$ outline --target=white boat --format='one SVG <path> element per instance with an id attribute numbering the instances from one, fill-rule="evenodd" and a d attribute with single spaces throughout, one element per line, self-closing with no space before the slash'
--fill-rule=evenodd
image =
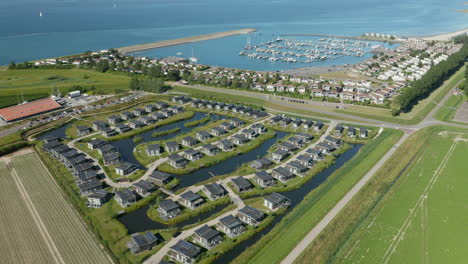
<path id="1" fill-rule="evenodd" d="M 178 56 L 182 56 L 184 54 L 182 52 L 178 52 L 176 53 Z"/>
<path id="2" fill-rule="evenodd" d="M 197 63 L 198 62 L 198 58 L 194 57 L 193 54 L 193 47 L 192 49 L 192 56 L 188 59 L 193 63 Z"/>
<path id="3" fill-rule="evenodd" d="M 39 16 L 42 17 L 43 17 L 43 13 L 44 12 L 40 11 Z"/>

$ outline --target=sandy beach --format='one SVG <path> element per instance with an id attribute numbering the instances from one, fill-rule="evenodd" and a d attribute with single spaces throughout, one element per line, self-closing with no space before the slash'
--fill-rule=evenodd
<path id="1" fill-rule="evenodd" d="M 246 34 L 251 33 L 256 31 L 256 29 L 248 28 L 244 28 L 246 29 L 242 29 L 230 31 L 214 33 L 205 35 L 195 36 L 170 40 L 166 40 L 157 42 L 143 44 L 135 45 L 124 47 L 117 48 L 119 52 L 126 53 L 158 48 L 176 45 L 195 42 L 213 39 L 242 34 Z"/>
<path id="2" fill-rule="evenodd" d="M 447 41 L 451 39 L 451 38 L 462 34 L 466 34 L 468 32 L 468 28 L 464 28 L 464 29 L 452 32 L 429 36 L 424 36 L 408 37 L 409 40 L 421 39 L 430 41 L 432 40 Z"/>

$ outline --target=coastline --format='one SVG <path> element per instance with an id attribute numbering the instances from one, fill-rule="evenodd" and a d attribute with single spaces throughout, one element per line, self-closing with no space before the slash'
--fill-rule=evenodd
<path id="1" fill-rule="evenodd" d="M 214 39 L 230 36 L 242 34 L 248 34 L 256 31 L 256 29 L 250 28 L 241 29 L 229 31 L 214 33 L 204 35 L 194 36 L 176 39 L 154 42 L 150 43 L 133 45 L 124 47 L 117 48 L 118 51 L 124 54 L 139 51 L 177 45 Z"/>
<path id="2" fill-rule="evenodd" d="M 465 28 L 457 31 L 447 32 L 449 33 L 444 33 L 428 36 L 414 36 L 408 37 L 408 40 L 412 40 L 421 39 L 430 41 L 432 40 L 447 41 L 451 39 L 451 38 L 465 33 L 466 35 L 468 32 L 468 27 Z"/>

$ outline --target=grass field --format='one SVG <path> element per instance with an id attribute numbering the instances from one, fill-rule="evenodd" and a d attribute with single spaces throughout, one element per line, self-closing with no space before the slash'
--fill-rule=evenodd
<path id="1" fill-rule="evenodd" d="M 454 117 L 457 111 L 457 110 L 466 100 L 465 96 L 459 96 L 451 95 L 449 98 L 441 108 L 435 113 L 434 118 L 438 120 L 445 121 L 451 121 Z"/>
<path id="2" fill-rule="evenodd" d="M 0 71 L 0 107 L 18 104 L 18 97 L 24 96 L 25 100 L 32 100 L 49 96 L 52 86 L 57 85 L 61 89 L 67 89 L 72 86 L 77 85 L 88 88 L 94 85 L 97 90 L 104 91 L 111 93 L 119 92 L 128 89 L 129 77 L 123 74 L 118 73 L 112 74 L 85 70 L 73 69 L 30 69 L 26 70 L 12 70 Z"/>
<path id="3" fill-rule="evenodd" d="M 0 206 L 5 211 L 0 219 L 3 223 L 1 227 L 3 234 L 0 239 L 5 240 L 2 244 L 2 261 L 9 263 L 112 263 L 105 252 L 87 229 L 77 212 L 68 204 L 59 187 L 34 153 L 29 153 L 12 159 L 9 171 L 4 164 L 0 165 L 2 188 L 1 194 L 4 201 Z M 6 241 L 12 241 L 11 245 Z"/>
<path id="4" fill-rule="evenodd" d="M 391 130 L 384 130 L 381 134 L 370 143 L 363 147 L 358 154 L 330 176 L 326 182 L 305 197 L 303 201 L 290 213 L 268 234 L 238 257 L 233 263 L 277 263 L 283 259 L 296 245 L 321 219 L 361 177 L 388 151 L 401 135 L 401 131 Z"/>
<path id="5" fill-rule="evenodd" d="M 468 164 L 466 158 L 468 151 L 468 130 L 462 130 L 445 127 L 439 127 L 429 130 L 415 155 L 410 160 L 406 159 L 407 167 L 401 170 L 401 164 L 393 163 L 391 167 L 400 167 L 401 174 L 396 182 L 365 219 L 338 253 L 333 262 L 337 263 L 465 263 L 468 258 L 468 253 L 465 246 L 468 241 L 468 236 L 466 206 L 468 199 L 466 193 Z"/>

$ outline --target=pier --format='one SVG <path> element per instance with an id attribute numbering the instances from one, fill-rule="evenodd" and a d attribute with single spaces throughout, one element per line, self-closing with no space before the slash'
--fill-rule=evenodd
<path id="1" fill-rule="evenodd" d="M 125 54 L 128 53 L 140 51 L 144 50 L 160 48 L 170 46 L 183 44 L 220 38 L 236 35 L 243 34 L 248 34 L 256 31 L 256 29 L 248 28 L 244 28 L 246 29 L 241 29 L 230 31 L 221 32 L 203 35 L 198 36 L 194 36 L 176 39 L 171 40 L 167 40 L 143 44 L 129 46 L 117 48 L 118 51 Z"/>

